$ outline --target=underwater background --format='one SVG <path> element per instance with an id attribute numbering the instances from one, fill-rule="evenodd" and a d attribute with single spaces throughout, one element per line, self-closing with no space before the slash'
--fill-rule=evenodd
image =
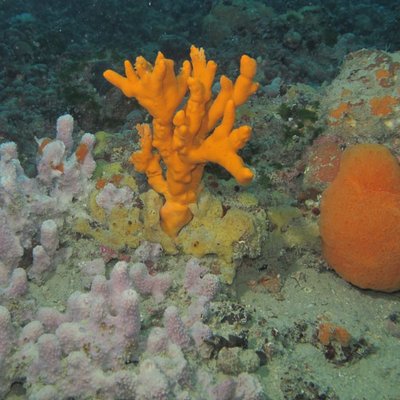
<path id="1" fill-rule="evenodd" d="M 377 201 L 377 207 L 357 197 L 357 205 L 366 212 L 340 232 L 339 224 L 330 223 L 350 258 L 361 265 L 360 252 L 371 253 L 380 269 L 367 285 L 334 270 L 320 233 L 321 197 L 337 176 L 343 151 L 361 143 L 385 145 L 396 161 L 400 156 L 400 3 L 393 1 L 154 0 L 33 1 L 0 0 L 0 400 L 103 399 L 259 400 L 264 399 L 400 400 L 400 301 L 398 279 L 400 275 L 399 180 L 386 189 L 395 197 Z M 138 154 L 144 147 L 137 125 L 159 121 L 139 95 L 155 100 L 150 83 L 141 93 L 127 96 L 122 88 L 102 75 L 107 69 L 129 76 L 124 60 L 130 60 L 142 80 L 154 71 L 158 51 L 176 64 L 168 71 L 177 75 L 187 59 L 197 66 L 192 46 L 204 49 L 205 56 L 218 67 L 214 76 L 204 89 L 214 100 L 224 89 L 222 74 L 237 82 L 241 77 L 259 84 L 247 90 L 244 101 L 234 103 L 235 127 L 251 126 L 251 133 L 234 151 L 252 172 L 252 183 L 241 186 L 226 165 L 199 162 L 204 176 L 189 207 L 190 219 L 174 238 L 166 234 L 162 212 L 166 195 L 151 184 L 151 171 L 138 168 L 131 153 Z M 380 191 L 381 176 L 398 176 L 399 171 L 383 170 L 369 179 L 366 197 Z M 240 61 L 245 54 L 258 64 L 250 79 Z M 173 111 L 186 108 L 192 94 L 190 85 Z M 385 289 L 380 280 L 391 269 L 395 288 Z M 368 171 L 371 154 L 358 162 L 362 171 Z M 165 95 L 171 87 L 163 80 L 159 94 Z M 167 157 L 161 157 L 163 174 L 170 167 Z M 217 131 L 226 109 L 213 127 Z M 173 120 L 174 127 L 191 124 Z M 171 151 L 186 145 L 173 143 Z M 373 249 L 364 244 L 373 237 Z M 339 216 L 344 203 L 334 209 Z"/>

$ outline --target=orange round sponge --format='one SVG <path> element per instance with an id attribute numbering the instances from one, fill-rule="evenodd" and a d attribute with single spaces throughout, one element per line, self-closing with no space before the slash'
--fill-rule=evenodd
<path id="1" fill-rule="evenodd" d="M 321 202 L 320 229 L 323 245 L 323 255 L 330 266 L 344 279 L 359 287 L 388 292 L 392 292 L 400 289 L 400 168 L 396 159 L 385 146 L 374 144 L 361 144 L 349 148 L 343 153 L 338 174 L 332 183 L 323 193 Z"/>

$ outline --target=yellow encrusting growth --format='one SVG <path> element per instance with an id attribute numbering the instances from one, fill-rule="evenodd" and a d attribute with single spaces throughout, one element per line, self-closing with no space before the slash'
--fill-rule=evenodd
<path id="1" fill-rule="evenodd" d="M 245 166 L 241 157 L 237 154 L 250 138 L 251 129 L 248 125 L 233 129 L 236 108 L 245 102 L 258 89 L 258 84 L 253 81 L 256 71 L 256 61 L 246 55 L 242 56 L 240 64 L 240 74 L 234 83 L 223 75 L 220 80 L 220 91 L 213 100 L 212 87 L 217 67 L 215 62 L 207 61 L 203 49 L 192 46 L 190 53 L 191 62 L 185 61 L 178 76 L 174 71 L 174 62 L 166 58 L 159 52 L 153 66 L 142 57 L 137 57 L 134 68 L 129 61 L 125 61 L 125 77 L 111 70 L 104 71 L 104 76 L 109 82 L 119 88 L 126 96 L 135 98 L 150 114 L 153 118 L 152 126 L 143 124 L 137 126 L 140 137 L 141 149 L 131 155 L 130 160 L 137 170 L 146 174 L 150 185 L 155 191 L 163 195 L 166 200 L 160 212 L 161 226 L 169 236 L 176 237 L 179 232 L 193 217 L 189 205 L 197 202 L 204 167 L 207 162 L 214 162 L 225 168 L 241 184 L 248 184 L 253 178 L 253 172 Z M 161 159 L 166 167 L 165 172 L 160 163 Z M 189 96 L 184 103 L 185 97 L 189 90 Z M 183 102 L 183 107 L 177 110 Z"/>
<path id="2" fill-rule="evenodd" d="M 94 190 L 91 194 L 89 200 L 88 207 L 90 215 L 90 219 L 83 217 L 77 218 L 74 227 L 75 231 L 85 235 L 93 237 L 97 242 L 114 250 L 121 250 L 127 247 L 135 248 L 138 247 L 142 239 L 142 224 L 139 217 L 140 212 L 140 208 L 128 208 L 120 206 L 116 206 L 107 213 L 102 207 L 97 204 L 96 198 L 100 190 Z"/>

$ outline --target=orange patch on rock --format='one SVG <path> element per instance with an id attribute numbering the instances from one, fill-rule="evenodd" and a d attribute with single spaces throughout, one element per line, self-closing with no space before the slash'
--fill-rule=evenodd
<path id="1" fill-rule="evenodd" d="M 393 106 L 397 105 L 399 102 L 399 100 L 389 95 L 385 95 L 387 96 L 379 97 L 375 97 L 370 100 L 371 113 L 376 116 L 386 116 L 392 113 L 393 111 Z"/>
<path id="2" fill-rule="evenodd" d="M 305 176 L 305 182 L 307 187 L 311 186 L 313 187 L 323 185 L 332 182 L 339 170 L 340 159 L 342 152 L 339 143 L 334 137 L 321 136 L 312 145 L 307 161 L 307 170 Z"/>
<path id="3" fill-rule="evenodd" d="M 96 185 L 96 189 L 103 189 L 107 183 L 107 180 L 102 178 L 98 180 L 97 179 Z"/>
<path id="4" fill-rule="evenodd" d="M 377 80 L 379 80 L 391 77 L 391 73 L 388 70 L 384 69 L 380 69 L 376 71 L 375 72 L 375 76 Z"/>
<path id="5" fill-rule="evenodd" d="M 110 182 L 112 183 L 116 186 L 118 186 L 121 182 L 123 178 L 123 175 L 119 174 L 116 174 L 111 177 Z"/>
<path id="6" fill-rule="evenodd" d="M 390 87 L 394 85 L 393 76 L 393 72 L 392 70 L 382 69 L 378 69 L 380 70 L 375 71 L 375 77 L 381 87 L 387 88 Z"/>
<path id="7" fill-rule="evenodd" d="M 350 111 L 350 104 L 346 103 L 341 103 L 337 108 L 330 111 L 329 116 L 334 119 L 338 119 L 340 118 L 346 113 Z"/>
<path id="8" fill-rule="evenodd" d="M 350 333 L 343 327 L 334 324 L 329 322 L 324 322 L 319 325 L 318 330 L 318 340 L 322 345 L 327 346 L 333 341 L 338 342 L 341 346 L 345 347 L 349 345 L 351 338 Z"/>
<path id="9" fill-rule="evenodd" d="M 385 146 L 374 144 L 361 144 L 349 148 L 342 155 L 339 172 L 335 179 L 323 194 L 321 202 L 320 227 L 323 249 L 323 255 L 329 265 L 344 279 L 359 287 L 387 292 L 392 292 L 400 289 L 400 168 L 397 160 Z"/>

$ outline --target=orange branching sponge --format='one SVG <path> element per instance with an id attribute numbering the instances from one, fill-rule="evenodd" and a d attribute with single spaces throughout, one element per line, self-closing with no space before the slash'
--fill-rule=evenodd
<path id="1" fill-rule="evenodd" d="M 341 276 L 346 280 L 359 287 L 388 292 L 392 292 L 400 289 L 400 168 L 397 160 L 385 146 L 374 144 L 360 144 L 347 149 L 343 154 L 338 174 L 333 182 L 323 194 L 321 203 L 320 230 L 323 242 L 323 254 L 329 265 Z"/>
<path id="2" fill-rule="evenodd" d="M 253 179 L 253 172 L 245 166 L 238 152 L 250 138 L 251 129 L 248 125 L 234 129 L 235 109 L 246 101 L 258 89 L 258 84 L 253 81 L 256 71 L 256 61 L 244 54 L 241 59 L 239 76 L 234 83 L 225 76 L 221 77 L 219 94 L 213 99 L 212 87 L 217 67 L 215 62 L 207 61 L 203 49 L 192 46 L 190 53 L 191 62 L 185 61 L 178 76 L 174 71 L 174 62 L 164 57 L 162 53 L 158 53 L 154 66 L 142 57 L 137 57 L 134 68 L 129 61 L 125 61 L 125 77 L 111 70 L 104 71 L 104 76 L 109 82 L 119 88 L 126 96 L 135 98 L 153 117 L 152 126 L 144 124 L 136 126 L 140 136 L 141 150 L 132 154 L 130 160 L 137 170 L 146 174 L 151 187 L 166 198 L 160 213 L 162 227 L 167 234 L 174 238 L 193 217 L 188 205 L 196 202 L 200 189 L 200 185 L 204 167 L 207 162 L 213 162 L 222 166 L 232 174 L 240 184 L 247 184 Z M 161 160 L 166 168 L 165 172 L 160 164 Z"/>

